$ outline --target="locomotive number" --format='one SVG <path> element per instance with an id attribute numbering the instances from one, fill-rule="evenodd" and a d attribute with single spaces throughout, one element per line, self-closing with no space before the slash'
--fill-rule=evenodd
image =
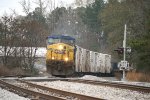
<path id="1" fill-rule="evenodd" d="M 55 50 L 54 52 L 58 54 L 65 54 L 65 50 Z"/>

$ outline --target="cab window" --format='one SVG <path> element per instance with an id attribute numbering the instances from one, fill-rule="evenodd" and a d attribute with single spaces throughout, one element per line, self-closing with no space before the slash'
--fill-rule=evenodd
<path id="1" fill-rule="evenodd" d="M 61 39 L 61 42 L 64 43 L 71 45 L 75 44 L 74 43 L 74 41 L 73 40 Z"/>
<path id="2" fill-rule="evenodd" d="M 48 44 L 60 43 L 60 39 L 58 39 L 48 38 Z"/>

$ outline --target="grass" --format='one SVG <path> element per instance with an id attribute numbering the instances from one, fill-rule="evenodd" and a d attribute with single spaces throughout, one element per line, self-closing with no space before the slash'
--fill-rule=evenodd
<path id="1" fill-rule="evenodd" d="M 150 74 L 149 73 L 145 73 L 133 71 L 131 71 L 127 73 L 126 78 L 127 80 L 131 81 L 144 82 L 150 82 Z"/>

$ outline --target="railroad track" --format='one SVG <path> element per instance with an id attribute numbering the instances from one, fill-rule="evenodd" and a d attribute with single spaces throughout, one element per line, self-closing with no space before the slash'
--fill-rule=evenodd
<path id="1" fill-rule="evenodd" d="M 125 84 L 112 82 L 104 81 L 98 81 L 90 80 L 76 79 L 70 79 L 67 81 L 72 82 L 74 82 L 87 84 L 98 85 L 107 86 L 119 88 L 123 89 L 127 89 L 137 91 L 139 92 L 150 93 L 150 87 L 148 87 L 133 85 Z"/>
<path id="2" fill-rule="evenodd" d="M 40 85 L 34 84 L 33 83 L 22 80 L 13 80 L 16 82 L 13 82 L 13 84 L 9 82 L 3 81 L 5 80 L 0 80 L 0 84 L 6 85 L 5 86 L 13 89 L 19 91 L 26 93 L 26 94 L 36 98 L 38 97 L 38 99 L 36 100 L 102 100 L 104 99 L 88 96 L 75 93 L 73 93 L 65 91 L 60 90 L 47 87 L 45 87 Z"/>

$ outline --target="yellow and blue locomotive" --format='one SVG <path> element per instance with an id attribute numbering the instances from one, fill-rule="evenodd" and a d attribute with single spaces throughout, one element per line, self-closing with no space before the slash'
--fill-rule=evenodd
<path id="1" fill-rule="evenodd" d="M 75 59 L 75 39 L 69 36 L 61 35 L 51 35 L 53 36 L 48 36 L 47 39 L 47 45 L 46 62 L 47 72 L 53 75 L 66 75 L 64 76 L 72 75 L 74 73 Z"/>

